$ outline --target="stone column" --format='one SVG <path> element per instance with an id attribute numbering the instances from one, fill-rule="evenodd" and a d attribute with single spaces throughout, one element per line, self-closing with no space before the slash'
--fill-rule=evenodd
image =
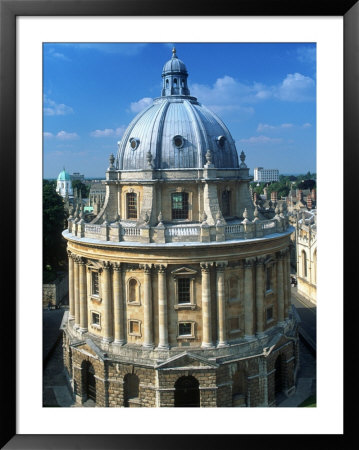
<path id="1" fill-rule="evenodd" d="M 256 267 L 256 316 L 257 337 L 264 337 L 264 289 L 265 291 L 264 282 L 264 258 L 257 258 Z"/>
<path id="2" fill-rule="evenodd" d="M 251 341 L 254 337 L 253 305 L 254 301 L 253 296 L 253 264 L 254 262 L 252 258 L 247 258 L 249 259 L 245 259 L 244 280 L 244 304 L 245 326 L 245 338 Z"/>
<path id="3" fill-rule="evenodd" d="M 101 287 L 101 292 L 103 304 L 103 318 L 102 322 L 103 336 L 103 342 L 110 343 L 113 339 L 112 327 L 111 314 L 111 263 L 107 261 L 104 261 L 103 264 L 102 280 Z"/>
<path id="4" fill-rule="evenodd" d="M 278 316 L 278 325 L 283 325 L 284 321 L 284 288 L 283 265 L 283 261 L 282 252 L 277 253 L 277 294 Z"/>
<path id="5" fill-rule="evenodd" d="M 87 299 L 87 287 L 86 268 L 84 259 L 80 258 L 78 263 L 79 277 L 79 292 L 80 314 L 80 332 L 87 332 L 88 328 L 88 322 Z"/>
<path id="6" fill-rule="evenodd" d="M 202 280 L 202 318 L 203 322 L 202 337 L 202 347 L 213 347 L 212 338 L 211 310 L 211 300 L 210 277 L 210 263 L 206 262 L 202 263 L 201 262 Z"/>
<path id="7" fill-rule="evenodd" d="M 75 317 L 74 324 L 75 328 L 78 328 L 80 324 L 80 306 L 79 285 L 79 271 L 78 260 L 78 256 L 75 256 L 74 259 L 74 301 Z"/>
<path id="8" fill-rule="evenodd" d="M 122 282 L 122 271 L 120 263 L 115 263 L 113 266 L 113 299 L 114 321 L 114 343 L 122 345 L 125 343 L 124 326 L 124 304 Z"/>
<path id="9" fill-rule="evenodd" d="M 151 269 L 152 265 L 145 264 L 147 265 L 143 265 L 144 273 L 144 338 L 143 345 L 144 347 L 153 348 L 153 335 L 152 312 L 152 292 L 151 273 Z"/>
<path id="10" fill-rule="evenodd" d="M 69 251 L 68 250 L 68 255 L 69 275 L 69 320 L 73 320 L 75 317 L 75 313 L 74 292 L 74 263 L 73 254 Z"/>
<path id="11" fill-rule="evenodd" d="M 288 248 L 286 252 L 286 261 L 287 275 L 286 279 L 287 281 L 286 285 L 287 291 L 287 304 L 285 318 L 287 320 L 289 319 L 289 315 L 291 311 L 291 291 L 290 272 L 290 249 Z"/>
<path id="12" fill-rule="evenodd" d="M 168 330 L 167 307 L 167 300 L 166 277 L 166 266 L 162 265 L 158 265 L 158 295 L 159 317 L 159 341 L 158 348 L 169 348 L 168 339 Z"/>
<path id="13" fill-rule="evenodd" d="M 218 331 L 218 347 L 228 346 L 226 338 L 227 334 L 226 325 L 226 316 L 225 291 L 224 272 L 228 262 L 216 262 L 217 291 L 217 315 L 218 325 L 217 323 Z"/>

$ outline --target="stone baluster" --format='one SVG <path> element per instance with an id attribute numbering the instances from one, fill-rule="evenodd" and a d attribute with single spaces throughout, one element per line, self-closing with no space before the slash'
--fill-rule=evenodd
<path id="1" fill-rule="evenodd" d="M 152 294 L 151 271 L 152 265 L 146 264 L 142 266 L 144 271 L 144 338 L 143 345 L 144 347 L 153 348 L 153 335 L 152 312 Z"/>
<path id="2" fill-rule="evenodd" d="M 245 259 L 244 272 L 244 304 L 245 326 L 245 338 L 251 341 L 254 337 L 254 333 L 253 300 L 253 267 L 254 259 L 250 258 Z"/>
<path id="3" fill-rule="evenodd" d="M 277 295 L 278 317 L 278 325 L 283 325 L 284 321 L 284 287 L 283 264 L 283 259 L 282 252 L 278 252 L 277 257 Z"/>
<path id="4" fill-rule="evenodd" d="M 110 343 L 113 339 L 111 313 L 111 263 L 107 261 L 104 261 L 103 264 L 102 280 L 101 287 L 103 306 L 103 319 L 102 323 L 103 335 L 103 342 Z"/>
<path id="5" fill-rule="evenodd" d="M 86 269 L 85 262 L 83 258 L 79 258 L 78 264 L 79 278 L 79 293 L 80 315 L 80 332 L 85 333 L 88 329 L 88 322 L 87 299 L 87 286 Z"/>
<path id="6" fill-rule="evenodd" d="M 211 263 L 205 262 L 201 264 L 202 280 L 202 318 L 203 322 L 202 337 L 202 347 L 213 347 L 212 336 L 211 310 L 211 300 L 210 277 L 210 269 Z"/>
<path id="7" fill-rule="evenodd" d="M 262 338 L 264 334 L 264 289 L 265 291 L 264 282 L 264 258 L 257 258 L 256 267 L 256 306 L 257 322 L 256 320 L 257 336 Z"/>
<path id="8" fill-rule="evenodd" d="M 217 289 L 217 304 L 218 336 L 218 347 L 228 346 L 227 342 L 226 317 L 225 291 L 224 272 L 228 262 L 216 262 L 216 267 Z"/>
<path id="9" fill-rule="evenodd" d="M 72 320 L 75 318 L 75 312 L 74 291 L 74 259 L 73 254 L 69 251 L 68 250 L 68 255 L 69 275 L 69 319 Z"/>
<path id="10" fill-rule="evenodd" d="M 159 341 L 158 348 L 169 348 L 168 337 L 168 329 L 167 306 L 167 300 L 166 277 L 166 266 L 162 265 L 158 265 L 158 297 L 159 319 Z"/>
<path id="11" fill-rule="evenodd" d="M 122 345 L 125 343 L 124 322 L 124 301 L 123 297 L 122 276 L 122 269 L 120 263 L 115 263 L 113 266 L 113 297 L 114 319 L 114 343 Z"/>

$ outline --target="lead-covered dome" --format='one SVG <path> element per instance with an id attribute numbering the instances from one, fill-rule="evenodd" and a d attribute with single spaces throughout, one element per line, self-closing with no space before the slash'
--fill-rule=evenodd
<path id="1" fill-rule="evenodd" d="M 153 104 L 136 116 L 127 128 L 122 139 L 119 143 L 116 163 L 119 170 L 135 170 L 148 169 L 148 162 L 152 159 L 153 169 L 167 169 L 202 168 L 206 163 L 205 154 L 210 149 L 212 153 L 212 161 L 216 168 L 238 168 L 238 157 L 234 141 L 229 131 L 221 119 L 191 96 L 187 84 L 188 73 L 186 67 L 182 61 L 178 59 L 174 48 L 172 59 L 165 64 L 162 73 L 163 84 L 161 97 L 154 100 Z"/>

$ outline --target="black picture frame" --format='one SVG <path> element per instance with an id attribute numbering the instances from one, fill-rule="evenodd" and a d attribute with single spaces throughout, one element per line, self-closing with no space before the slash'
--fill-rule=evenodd
<path id="1" fill-rule="evenodd" d="M 17 214 L 16 209 L 16 17 L 23 16 L 195 16 L 342 16 L 344 21 L 344 207 L 346 211 L 345 230 L 344 235 L 351 237 L 344 242 L 344 256 L 350 255 L 357 242 L 353 203 L 355 199 L 351 192 L 356 186 L 350 186 L 358 171 L 359 113 L 359 5 L 357 0 L 343 0 L 335 2 L 304 0 L 299 2 L 280 0 L 248 0 L 212 2 L 197 2 L 181 0 L 179 9 L 174 10 L 172 2 L 161 0 L 0 0 L 0 49 L 1 53 L 0 120 L 0 156 L 2 204 L 1 276 L 5 289 L 3 293 L 2 312 L 4 320 L 1 327 L 1 360 L 6 362 L 6 369 L 2 371 L 2 389 L 1 404 L 2 412 L 0 448 L 11 449 L 148 449 L 160 449 L 195 448 L 217 448 L 225 443 L 231 445 L 267 445 L 275 441 L 276 448 L 287 447 L 290 441 L 300 444 L 318 445 L 318 439 L 329 436 L 317 435 L 210 435 L 192 435 L 189 442 L 187 434 L 169 435 L 17 435 L 16 430 L 16 284 L 20 282 L 16 277 L 16 249 L 15 235 Z M 347 414 L 343 435 L 330 435 L 330 442 L 336 448 L 346 448 L 355 424 L 355 414 Z M 355 361 L 352 337 L 348 333 L 344 349 L 347 372 L 355 375 L 354 365 Z M 345 302 L 345 322 L 347 333 L 355 329 L 356 309 L 353 302 Z M 344 274 L 344 285 L 348 292 L 357 292 L 350 289 L 350 284 L 356 275 L 348 269 Z M 350 405 L 349 396 L 351 390 L 349 376 L 346 380 L 346 406 Z M 334 220 L 341 222 L 342 218 L 334 215 Z M 356 295 L 350 297 L 355 300 Z"/>

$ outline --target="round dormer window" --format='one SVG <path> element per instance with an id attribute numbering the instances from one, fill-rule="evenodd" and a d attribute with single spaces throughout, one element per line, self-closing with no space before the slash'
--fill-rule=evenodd
<path id="1" fill-rule="evenodd" d="M 220 147 L 224 147 L 226 139 L 226 137 L 224 136 L 218 136 L 217 141 L 217 142 Z"/>
<path id="2" fill-rule="evenodd" d="M 130 138 L 129 143 L 130 141 L 130 145 L 132 150 L 136 150 L 138 148 L 139 144 L 140 143 L 138 139 L 134 138 Z"/>
<path id="3" fill-rule="evenodd" d="M 173 137 L 173 142 L 175 146 L 175 147 L 180 148 L 183 146 L 184 142 L 184 140 L 182 136 L 178 135 L 177 135 Z"/>

